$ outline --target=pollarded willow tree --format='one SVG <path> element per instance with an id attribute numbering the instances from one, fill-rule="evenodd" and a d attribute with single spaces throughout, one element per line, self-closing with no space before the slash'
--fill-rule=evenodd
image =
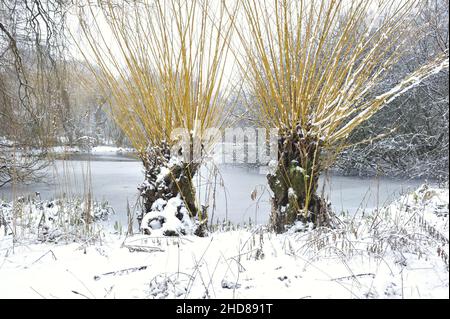
<path id="1" fill-rule="evenodd" d="M 141 225 L 144 229 L 159 228 L 169 217 L 158 213 L 173 198 L 178 197 L 183 201 L 172 213 L 184 221 L 186 215 L 197 220 L 199 225 L 204 225 L 207 217 L 198 207 L 192 179 L 199 167 L 201 157 L 216 139 L 212 136 L 206 136 L 208 127 L 220 128 L 226 118 L 224 105 L 226 101 L 229 83 L 224 76 L 229 48 L 227 44 L 233 29 L 223 1 L 184 0 L 120 1 L 99 1 L 96 5 L 81 6 L 79 15 L 85 43 L 79 41 L 79 47 L 91 64 L 93 74 L 112 106 L 112 115 L 138 152 L 145 168 L 145 181 L 140 188 L 148 218 L 144 218 L 145 225 Z M 179 143 L 179 138 L 174 132 L 188 134 L 187 143 Z M 169 235 L 183 229 L 171 229 L 163 234 Z M 202 227 L 197 227 L 196 233 L 200 235 Z"/>
<path id="2" fill-rule="evenodd" d="M 316 225 L 329 225 L 328 205 L 318 194 L 318 176 L 334 161 L 336 154 L 346 146 L 346 139 L 353 130 L 402 93 L 419 84 L 422 80 L 448 66 L 448 53 L 427 64 L 411 74 L 383 94 L 374 96 L 376 90 L 405 51 L 404 40 L 415 36 L 411 21 L 420 9 L 420 1 L 412 0 L 397 1 L 385 0 L 317 0 L 274 0 L 268 1 L 242 0 L 243 25 L 236 23 L 241 47 L 245 53 L 240 63 L 245 71 L 245 78 L 257 103 L 253 106 L 263 125 L 279 129 L 278 163 L 274 172 L 268 175 L 268 182 L 273 194 L 272 226 L 279 233 L 295 221 L 312 222 Z"/>

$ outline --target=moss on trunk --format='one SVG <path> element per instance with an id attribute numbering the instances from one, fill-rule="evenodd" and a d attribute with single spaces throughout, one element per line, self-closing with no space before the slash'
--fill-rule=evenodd
<path id="1" fill-rule="evenodd" d="M 319 165 L 321 144 L 319 140 L 308 136 L 304 137 L 297 129 L 295 132 L 286 133 L 279 139 L 278 162 L 275 171 L 267 176 L 269 185 L 273 193 L 272 204 L 271 227 L 278 233 L 285 231 L 286 227 L 293 224 L 297 221 L 301 221 L 305 223 L 312 222 L 315 226 L 322 225 L 329 225 L 329 208 L 325 200 L 317 195 L 318 180 L 320 169 Z"/>

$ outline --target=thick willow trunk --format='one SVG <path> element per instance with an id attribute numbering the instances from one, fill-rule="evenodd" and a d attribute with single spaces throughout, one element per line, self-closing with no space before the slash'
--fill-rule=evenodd
<path id="1" fill-rule="evenodd" d="M 175 216 L 186 225 L 186 218 L 195 219 L 200 219 L 200 224 L 197 220 L 197 226 L 195 232 L 198 235 L 202 235 L 204 231 L 203 227 L 198 227 L 205 224 L 206 216 L 199 216 L 199 211 L 196 203 L 195 190 L 192 180 L 199 167 L 198 163 L 186 163 L 180 160 L 178 156 L 172 156 L 170 148 L 167 144 L 162 143 L 160 146 L 149 149 L 146 154 L 142 159 L 145 172 L 145 181 L 139 188 L 143 202 L 143 210 L 142 215 L 138 217 L 139 224 L 145 232 L 150 232 L 150 229 L 155 228 L 154 220 L 158 218 L 157 229 L 172 216 L 164 216 L 165 212 L 164 207 L 173 199 L 178 198 Z M 145 220 L 144 215 L 157 212 L 161 215 L 154 218 Z M 178 235 L 174 229 L 169 231 L 165 231 L 164 235 Z M 143 221 L 152 225 L 142 225 Z M 181 229 L 181 233 L 185 233 L 185 229 Z"/>
<path id="2" fill-rule="evenodd" d="M 329 207 L 324 199 L 317 195 L 318 181 L 319 174 L 320 142 L 312 138 L 304 137 L 300 134 L 295 133 L 293 134 L 287 134 L 279 139 L 278 162 L 275 171 L 267 176 L 269 185 L 273 193 L 272 204 L 271 225 L 274 231 L 278 233 L 285 231 L 288 226 L 293 225 L 296 221 L 300 221 L 304 223 L 312 223 L 316 226 L 320 225 L 325 226 L 329 226 L 330 222 L 329 215 Z"/>

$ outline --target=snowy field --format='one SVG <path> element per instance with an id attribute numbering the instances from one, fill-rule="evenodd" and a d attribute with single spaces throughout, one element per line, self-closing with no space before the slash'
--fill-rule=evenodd
<path id="1" fill-rule="evenodd" d="M 98 145 L 100 146 L 95 146 L 89 149 L 77 147 L 76 146 L 72 147 L 65 146 L 53 147 L 48 151 L 55 154 L 65 154 L 80 153 L 103 154 L 117 154 L 132 153 L 136 152 L 131 148 L 111 146 L 112 145 Z"/>
<path id="2" fill-rule="evenodd" d="M 89 235 L 74 241 L 63 236 L 40 238 L 34 230 L 26 232 L 27 236 L 19 237 L 14 241 L 9 231 L 11 224 L 0 228 L 0 298 L 255 298 L 449 298 L 449 272 L 448 268 L 449 236 L 448 214 L 449 210 L 449 190 L 423 186 L 417 190 L 400 198 L 388 206 L 363 217 L 340 218 L 338 229 L 319 229 L 297 232 L 292 229 L 283 235 L 275 235 L 261 226 L 246 228 L 222 227 L 205 238 L 192 236 L 172 237 L 157 237 L 149 235 L 126 236 L 104 230 L 98 225 L 91 230 Z M 8 220 L 13 210 L 6 202 L 0 205 L 4 219 Z M 25 210 L 34 216 L 49 210 L 29 207 Z M 104 215 L 100 205 L 95 207 L 98 217 Z"/>

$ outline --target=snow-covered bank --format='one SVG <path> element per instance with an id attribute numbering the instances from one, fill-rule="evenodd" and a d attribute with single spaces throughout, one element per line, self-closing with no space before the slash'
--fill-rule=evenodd
<path id="1" fill-rule="evenodd" d="M 112 234 L 103 234 L 94 244 L 78 243 L 67 244 L 13 244 L 10 235 L 0 240 L 0 298 L 22 297 L 35 298 L 235 298 L 449 298 L 448 245 L 448 189 L 422 188 L 401 198 L 370 217 L 342 221 L 342 226 L 335 230 L 319 229 L 307 232 L 290 232 L 277 236 L 262 227 L 232 231 L 218 231 L 205 238 L 192 236 L 170 237 L 156 237 L 140 235 L 125 238 Z"/>
<path id="2" fill-rule="evenodd" d="M 100 230 L 95 227 L 95 222 L 104 221 L 114 212 L 107 202 L 94 202 L 88 199 L 75 198 L 69 199 L 65 198 L 49 201 L 39 199 L 39 194 L 36 198 L 28 198 L 20 197 L 13 202 L 4 202 L 0 199 L 0 242 L 4 236 L 5 239 L 12 238 L 17 242 L 32 244 L 39 242 L 70 242 L 78 240 L 84 240 Z"/>
<path id="3" fill-rule="evenodd" d="M 59 146 L 50 148 L 49 151 L 50 153 L 58 155 L 59 154 L 84 154 L 105 155 L 109 155 L 113 154 L 117 155 L 128 154 L 134 154 L 135 150 L 132 148 L 124 147 L 120 147 L 105 145 L 98 145 L 100 146 L 95 146 L 91 148 L 82 148 L 75 146 L 70 147 L 68 146 Z"/>

